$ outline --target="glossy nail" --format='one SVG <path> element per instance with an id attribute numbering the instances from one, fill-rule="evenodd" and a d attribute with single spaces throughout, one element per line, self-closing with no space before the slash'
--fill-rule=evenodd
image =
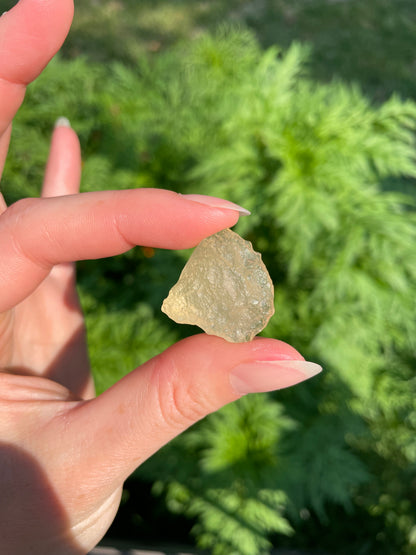
<path id="1" fill-rule="evenodd" d="M 64 127 L 71 128 L 71 125 L 69 119 L 65 117 L 60 117 L 56 120 L 55 124 L 55 128 L 60 127 Z"/>
<path id="2" fill-rule="evenodd" d="M 251 214 L 251 212 L 240 206 L 234 203 L 227 200 L 209 196 L 197 194 L 184 194 L 183 197 L 194 202 L 215 208 L 231 210 L 236 211 L 240 213 L 240 215 L 247 216 Z"/>
<path id="3" fill-rule="evenodd" d="M 278 360 L 274 361 L 256 361 L 243 363 L 234 368 L 230 374 L 230 382 L 235 391 L 240 395 L 244 395 L 249 393 L 264 392 L 277 390 L 292 386 L 316 375 L 322 371 L 322 367 L 315 363 L 301 360 Z"/>

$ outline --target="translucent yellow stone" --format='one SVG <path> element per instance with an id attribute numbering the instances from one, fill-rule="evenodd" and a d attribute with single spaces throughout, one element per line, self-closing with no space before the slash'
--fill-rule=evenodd
<path id="1" fill-rule="evenodd" d="M 227 229 L 203 240 L 195 249 L 184 268 L 177 282 L 170 291 L 162 306 L 162 311 L 177 323 L 197 325 L 208 334 L 221 337 L 231 342 L 244 342 L 252 340 L 267 324 L 274 312 L 274 290 L 272 281 L 259 253 L 255 252 L 250 243 L 231 230 Z"/>

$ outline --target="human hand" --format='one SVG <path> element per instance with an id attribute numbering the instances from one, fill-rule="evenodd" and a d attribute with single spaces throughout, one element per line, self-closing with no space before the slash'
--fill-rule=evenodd
<path id="1" fill-rule="evenodd" d="M 2 552 L 13 555 L 27 554 L 83 555 L 96 545 L 111 524 L 118 507 L 123 482 L 133 470 L 167 442 L 207 414 L 247 393 L 272 390 L 293 385 L 320 371 L 316 364 L 306 363 L 292 347 L 273 339 L 260 339 L 244 344 L 231 344 L 219 338 L 200 334 L 178 343 L 135 370 L 96 399 L 89 367 L 83 319 L 75 287 L 74 260 L 105 257 L 121 253 L 136 245 L 175 249 L 193 247 L 203 238 L 236 223 L 239 215 L 238 207 L 220 199 L 181 196 L 168 191 L 149 189 L 78 194 L 81 162 L 78 138 L 73 130 L 62 121 L 54 130 L 41 199 L 25 199 L 7 208 L 0 197 L 0 498 L 0 535 Z M 9 141 L 11 120 L 23 98 L 25 85 L 38 74 L 63 41 L 73 16 L 71 0 L 23 0 L 0 20 L 0 42 L 2 53 L 0 68 L 0 163 L 2 168 Z"/>

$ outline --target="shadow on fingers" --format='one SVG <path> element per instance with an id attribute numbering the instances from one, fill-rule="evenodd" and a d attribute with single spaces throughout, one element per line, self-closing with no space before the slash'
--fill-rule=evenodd
<path id="1" fill-rule="evenodd" d="M 81 547 L 71 535 L 71 523 L 46 473 L 32 455 L 11 444 L 0 443 L 0 482 L 1 486 L 0 513 L 0 536 L 2 540 L 2 548 L 8 553 L 25 553 L 29 551 L 35 553 L 58 553 L 62 555 L 85 555 L 86 550 Z"/>

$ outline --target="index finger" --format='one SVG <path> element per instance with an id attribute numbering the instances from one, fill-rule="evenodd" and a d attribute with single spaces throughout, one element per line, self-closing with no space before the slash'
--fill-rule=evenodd
<path id="1" fill-rule="evenodd" d="M 240 213 L 245 213 L 239 206 L 225 200 L 199 195 L 189 197 L 165 190 L 153 189 L 137 189 L 132 190 L 93 192 L 57 197 L 37 199 L 25 199 L 10 206 L 0 217 L 0 313 L 14 306 L 32 292 L 47 275 L 53 266 L 59 263 L 112 256 L 126 251 L 138 244 L 156 248 L 181 249 L 193 247 L 204 238 L 236 223 Z"/>

